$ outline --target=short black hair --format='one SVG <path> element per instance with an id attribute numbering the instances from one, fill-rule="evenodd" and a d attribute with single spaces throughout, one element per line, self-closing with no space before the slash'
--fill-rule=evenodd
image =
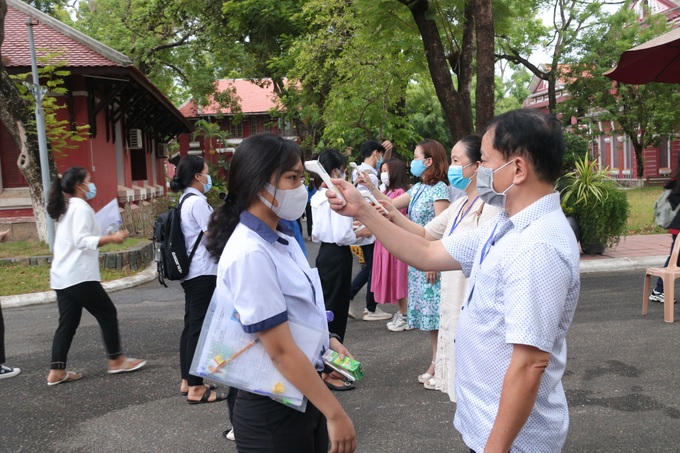
<path id="1" fill-rule="evenodd" d="M 492 119 L 487 128 L 487 132 L 494 132 L 493 146 L 508 160 L 514 156 L 521 156 L 528 159 L 532 164 L 539 179 L 545 182 L 553 183 L 559 178 L 565 149 L 561 123 L 554 115 L 547 115 L 532 109 L 520 109 L 507 112 Z"/>
<path id="2" fill-rule="evenodd" d="M 347 160 L 346 156 L 336 149 L 328 148 L 322 151 L 318 156 L 318 160 L 325 170 L 330 175 L 334 169 L 339 169 L 347 166 Z M 315 187 L 319 188 L 324 181 L 319 177 L 314 179 Z"/>
<path id="3" fill-rule="evenodd" d="M 363 142 L 360 146 L 360 150 L 361 154 L 364 159 L 370 157 L 373 152 L 377 149 L 380 153 L 384 153 L 386 151 L 382 144 L 376 140 L 370 139 L 372 140 L 367 140 Z"/>

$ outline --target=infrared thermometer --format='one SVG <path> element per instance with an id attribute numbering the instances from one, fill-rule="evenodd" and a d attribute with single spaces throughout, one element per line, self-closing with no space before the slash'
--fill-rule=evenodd
<path id="1" fill-rule="evenodd" d="M 382 213 L 386 215 L 387 211 L 378 201 L 371 193 L 369 190 L 360 190 L 362 196 L 372 202 L 376 206 L 377 206 Z M 349 164 L 351 168 L 355 169 L 357 172 L 365 175 L 365 172 L 362 171 L 355 162 L 350 162 Z"/>
<path id="2" fill-rule="evenodd" d="M 316 159 L 311 161 L 306 161 L 304 164 L 306 170 L 313 173 L 319 175 L 328 188 L 328 189 L 333 191 L 343 202 L 343 206 L 347 203 L 341 192 L 339 188 L 332 182 L 330 177 L 326 171 L 320 163 Z"/>

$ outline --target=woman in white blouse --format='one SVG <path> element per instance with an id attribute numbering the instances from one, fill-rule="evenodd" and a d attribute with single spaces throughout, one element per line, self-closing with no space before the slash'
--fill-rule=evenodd
<path id="1" fill-rule="evenodd" d="M 96 196 L 96 186 L 90 180 L 90 174 L 83 167 L 72 167 L 53 180 L 49 196 L 47 211 L 51 218 L 60 222 L 56 233 L 51 273 L 51 287 L 56 291 L 59 313 L 59 324 L 53 340 L 52 359 L 47 382 L 50 386 L 82 379 L 82 374 L 66 370 L 67 356 L 74 336 L 79 325 L 83 308 L 90 312 L 100 325 L 107 353 L 108 373 L 113 374 L 134 371 L 144 366 L 146 361 L 127 357 L 122 353 L 116 308 L 100 283 L 98 247 L 110 243 L 121 243 L 128 237 L 128 232 L 124 230 L 102 236 L 95 220 L 94 209 L 86 202 Z M 69 195 L 67 204 L 65 194 Z"/>

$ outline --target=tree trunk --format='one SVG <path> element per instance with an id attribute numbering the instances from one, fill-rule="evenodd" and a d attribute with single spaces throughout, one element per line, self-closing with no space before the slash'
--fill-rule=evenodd
<path id="1" fill-rule="evenodd" d="M 494 27 L 491 0 L 474 0 L 469 3 L 473 5 L 474 23 L 476 35 L 476 62 L 477 74 L 476 97 L 476 133 L 484 133 L 487 125 L 494 115 L 495 84 Z"/>
<path id="2" fill-rule="evenodd" d="M 643 147 L 642 143 L 638 140 L 637 141 L 637 135 L 635 138 L 631 137 L 635 153 L 636 161 L 636 170 L 637 174 L 636 175 L 638 179 L 644 178 L 644 168 L 643 151 Z"/>
<path id="3" fill-rule="evenodd" d="M 466 111 L 461 108 L 461 103 L 465 104 L 465 100 L 461 97 L 454 87 L 450 69 L 437 25 L 430 15 L 428 0 L 398 0 L 409 7 L 422 39 L 430 73 L 436 93 L 442 107 L 447 125 L 449 129 L 454 143 L 463 136 L 473 131 L 471 109 Z"/>
<path id="4" fill-rule="evenodd" d="M 47 242 L 47 229 L 46 214 L 40 167 L 38 142 L 36 132 L 26 133 L 25 125 L 31 123 L 31 112 L 26 103 L 22 98 L 2 63 L 2 59 L 0 54 L 0 119 L 20 151 L 17 165 L 28 183 L 38 236 L 41 241 Z M 4 39 L 4 21 L 7 9 L 6 0 L 0 0 L 0 47 Z M 51 173 L 55 173 L 53 167 Z"/>

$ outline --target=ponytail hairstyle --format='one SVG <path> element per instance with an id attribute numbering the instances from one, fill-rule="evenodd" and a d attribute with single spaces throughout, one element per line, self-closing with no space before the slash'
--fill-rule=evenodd
<path id="1" fill-rule="evenodd" d="M 294 168 L 302 160 L 302 151 L 298 144 L 292 141 L 270 133 L 263 133 L 250 136 L 242 141 L 235 152 L 229 169 L 228 184 L 229 191 L 222 206 L 214 211 L 210 219 L 206 241 L 206 247 L 210 254 L 215 260 L 219 259 L 229 239 L 240 220 L 240 213 L 248 208 L 257 198 L 258 194 L 270 181 L 274 174 L 277 181 L 283 173 Z"/>
<path id="2" fill-rule="evenodd" d="M 460 139 L 458 143 L 462 143 L 465 148 L 465 153 L 471 163 L 473 164 L 481 161 L 481 142 L 482 138 L 478 135 L 472 134 L 471 135 L 467 135 Z"/>
<path id="3" fill-rule="evenodd" d="M 191 185 L 195 175 L 202 172 L 205 165 L 205 161 L 202 157 L 193 155 L 187 155 L 181 159 L 178 165 L 174 176 L 170 182 L 170 189 L 174 192 L 180 192 Z"/>
<path id="4" fill-rule="evenodd" d="M 48 197 L 47 212 L 52 219 L 57 220 L 66 213 L 67 206 L 64 194 L 74 195 L 76 187 L 80 184 L 84 183 L 88 173 L 85 168 L 78 166 L 74 166 L 66 170 L 61 177 L 57 176 L 53 179 Z"/>

